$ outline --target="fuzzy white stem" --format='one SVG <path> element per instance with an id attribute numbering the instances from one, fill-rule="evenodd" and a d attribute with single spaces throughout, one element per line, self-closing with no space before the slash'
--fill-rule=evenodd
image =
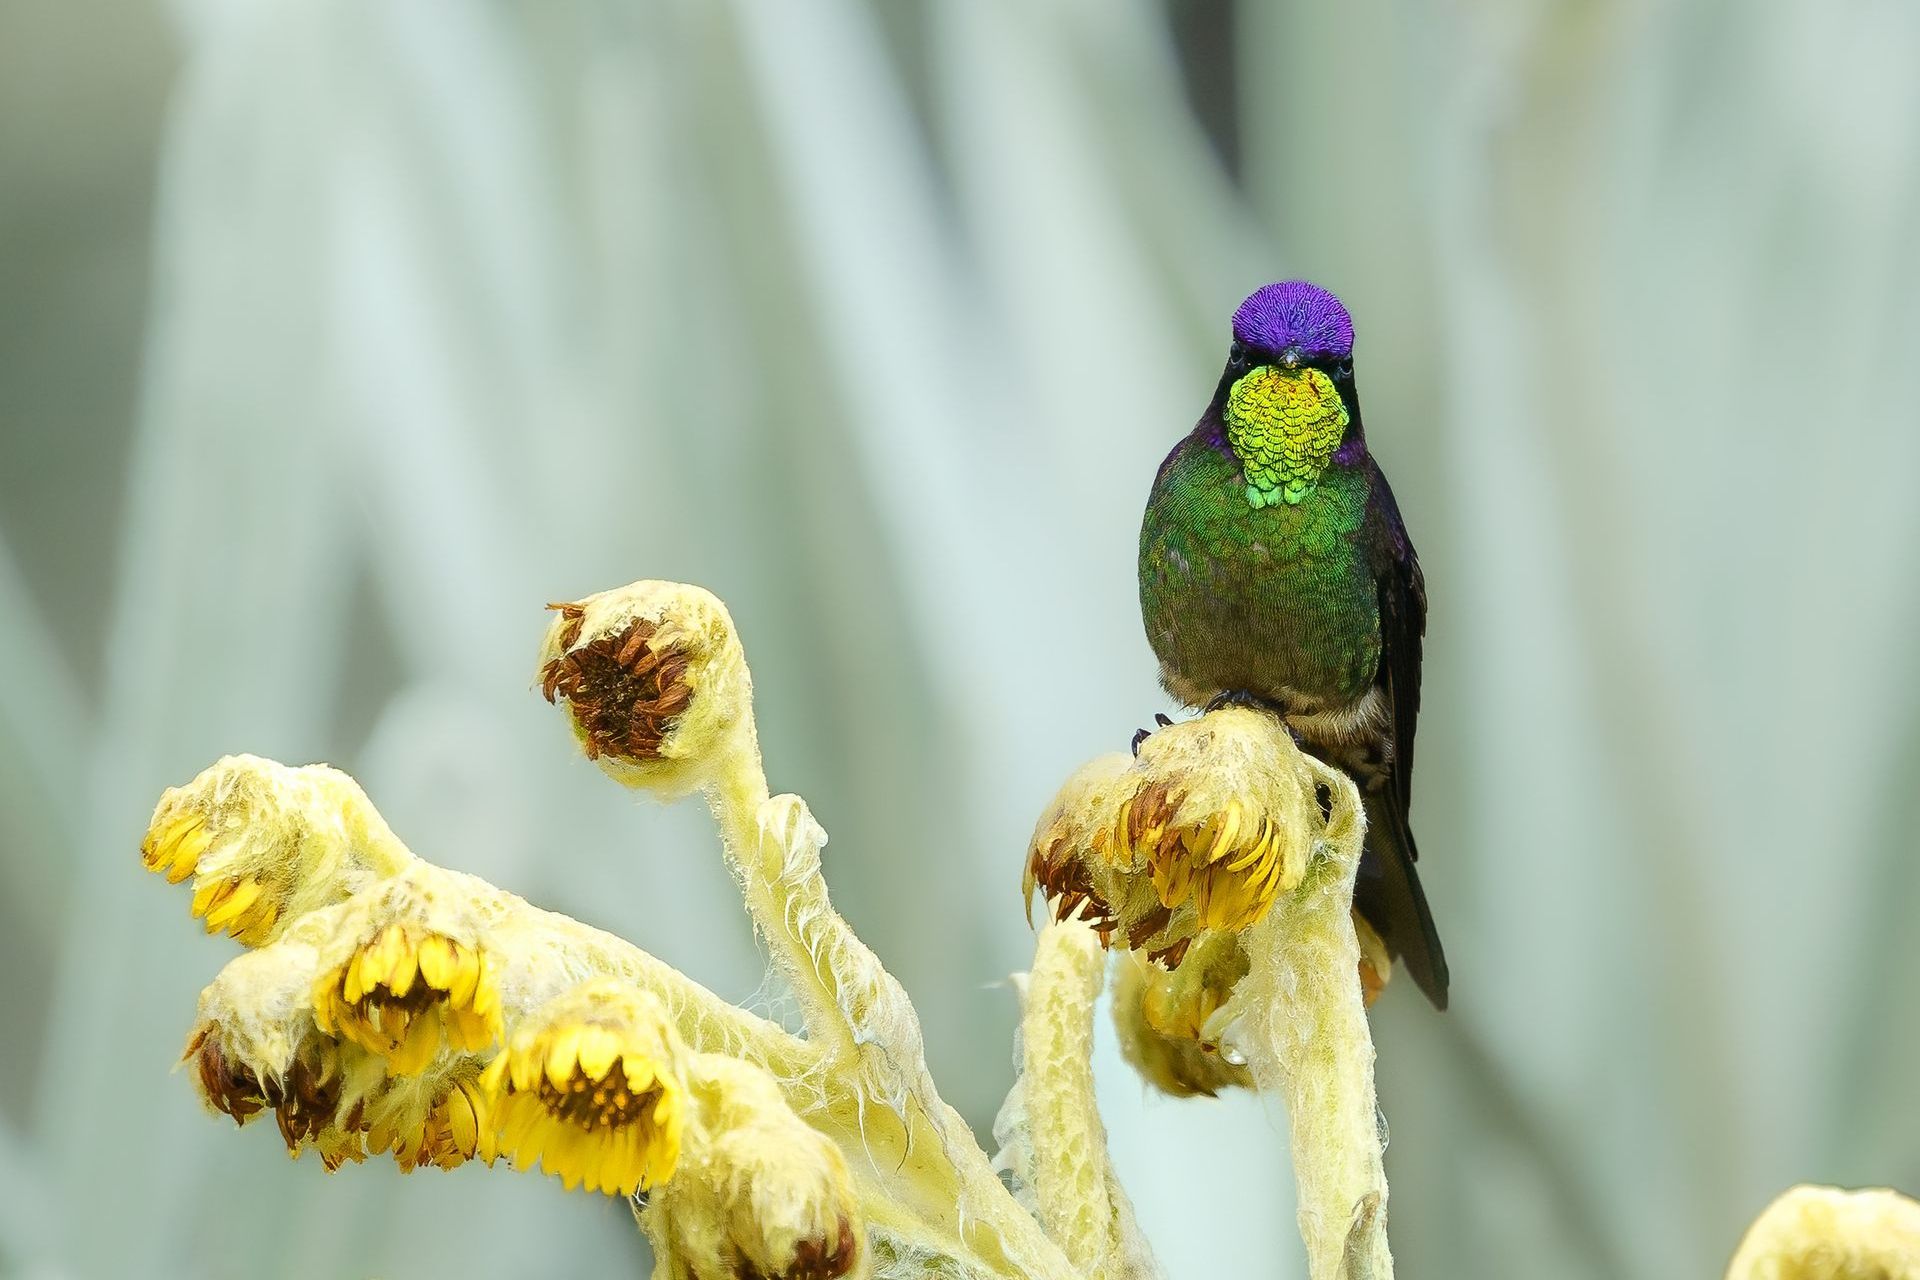
<path id="1" fill-rule="evenodd" d="M 833 1061 L 821 1106 L 799 1108 L 803 1116 L 841 1141 L 862 1184 L 868 1182 L 859 1165 L 888 1168 L 891 1197 L 912 1210 L 956 1255 L 970 1255 L 995 1274 L 1038 1280 L 1075 1275 L 1058 1249 L 1006 1190 L 963 1119 L 939 1097 L 925 1063 L 919 1019 L 902 988 L 832 907 L 818 857 L 826 836 L 797 796 L 770 796 L 753 733 L 743 734 L 705 788 L 708 801 L 750 914 L 804 1011 L 809 1040 Z"/>
<path id="2" fill-rule="evenodd" d="M 1042 1225 L 1079 1271 L 1093 1280 L 1152 1280 L 1162 1274 L 1135 1220 L 1132 1206 L 1113 1175 L 1103 1126 L 1098 1115 L 1091 1062 L 1094 1003 L 1104 982 L 1106 955 L 1093 929 L 1076 919 L 1047 925 L 1039 934 L 1022 1017 L 1021 1080 L 1031 1164 L 1025 1173 L 1033 1191 Z"/>
<path id="3" fill-rule="evenodd" d="M 1247 947 L 1252 966 L 1235 999 L 1246 1010 L 1239 1043 L 1259 1086 L 1280 1093 L 1288 1109 L 1298 1196 L 1298 1218 L 1313 1280 L 1390 1280 L 1393 1268 L 1386 1235 L 1387 1197 L 1374 1084 L 1374 1054 L 1358 972 L 1359 950 L 1350 913 L 1364 827 L 1357 791 L 1345 776 L 1315 764 L 1315 774 L 1333 795 L 1333 811 L 1305 879 L 1250 932 Z"/>

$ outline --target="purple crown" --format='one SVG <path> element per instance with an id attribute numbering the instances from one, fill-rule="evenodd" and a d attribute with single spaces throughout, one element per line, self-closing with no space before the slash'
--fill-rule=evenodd
<path id="1" fill-rule="evenodd" d="M 1285 281 L 1264 286 L 1245 299 L 1233 315 L 1234 337 L 1246 346 L 1274 353 L 1295 346 L 1307 359 L 1344 359 L 1352 354 L 1353 331 L 1351 316 L 1332 292 L 1306 281 Z"/>

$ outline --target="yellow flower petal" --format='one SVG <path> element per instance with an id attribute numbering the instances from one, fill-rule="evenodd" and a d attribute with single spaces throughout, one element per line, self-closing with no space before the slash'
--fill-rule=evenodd
<path id="1" fill-rule="evenodd" d="M 223 901 L 207 915 L 205 923 L 209 930 L 224 928 L 247 912 L 261 896 L 264 887 L 251 877 L 232 884 Z"/>
<path id="2" fill-rule="evenodd" d="M 372 942 L 362 947 L 357 955 L 360 969 L 360 977 L 363 993 L 385 983 L 391 959 L 384 945 L 386 935 L 382 934 Z"/>
<path id="3" fill-rule="evenodd" d="M 388 1069 L 394 1074 L 404 1076 L 417 1075 L 431 1063 L 440 1046 L 439 1018 L 429 1015 L 422 1015 L 413 1019 L 406 1029 L 400 1044 L 388 1057 Z"/>
<path id="4" fill-rule="evenodd" d="M 583 1029 L 579 1049 L 579 1063 L 581 1071 L 589 1078 L 596 1082 L 604 1080 L 609 1070 L 619 1054 L 619 1042 L 612 1032 L 601 1026 L 591 1026 Z"/>
<path id="5" fill-rule="evenodd" d="M 270 900 L 261 904 L 243 928 L 237 927 L 232 931 L 236 938 L 249 947 L 265 946 L 272 939 L 272 929 L 279 916 L 279 903 Z"/>
<path id="6" fill-rule="evenodd" d="M 211 909 L 227 887 L 229 882 L 217 879 L 212 879 L 196 887 L 191 901 L 190 912 L 194 917 L 202 917 Z"/>
<path id="7" fill-rule="evenodd" d="M 417 949 L 417 955 L 420 975 L 430 987 L 440 991 L 449 991 L 459 967 L 454 942 L 435 933 L 422 940 Z"/>
<path id="8" fill-rule="evenodd" d="M 411 990 L 418 972 L 416 950 L 405 943 L 403 935 L 403 941 L 392 962 L 385 985 L 394 997 L 405 997 Z"/>
<path id="9" fill-rule="evenodd" d="M 1241 806 L 1236 802 L 1229 802 L 1221 813 L 1206 824 L 1213 836 L 1202 859 L 1206 864 L 1217 861 L 1234 853 L 1241 826 Z"/>
<path id="10" fill-rule="evenodd" d="M 449 993 L 450 1000 L 456 1007 L 467 1005 L 472 1002 L 482 973 L 480 956 L 468 947 L 456 947 L 457 969 L 445 988 Z"/>
<path id="11" fill-rule="evenodd" d="M 535 1036 L 518 1036 L 509 1058 L 512 1090 L 523 1091 L 534 1089 L 539 1081 L 544 1064 L 544 1056 Z"/>
<path id="12" fill-rule="evenodd" d="M 552 1031 L 546 1056 L 545 1067 L 547 1076 L 555 1085 L 563 1085 L 573 1076 L 578 1057 L 583 1028 L 578 1025 L 566 1025 Z"/>
<path id="13" fill-rule="evenodd" d="M 465 1085 L 456 1085 L 449 1092 L 445 1103 L 448 1131 L 453 1149 L 464 1158 L 471 1158 L 477 1150 L 480 1125 L 473 1098 Z"/>

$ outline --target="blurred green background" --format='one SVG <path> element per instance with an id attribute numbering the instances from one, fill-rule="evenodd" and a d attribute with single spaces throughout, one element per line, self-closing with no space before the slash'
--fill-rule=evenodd
<path id="1" fill-rule="evenodd" d="M 1266 279 L 1309 274 L 1350 301 L 1370 429 L 1422 550 L 1432 598 L 1416 821 L 1455 982 L 1444 1018 L 1399 984 L 1376 1009 L 1396 1251 L 1408 1277 L 1716 1276 L 1747 1219 L 1796 1179 L 1920 1187 L 1920 857 L 1920 503 L 1920 9 L 1887 0 L 1257 3 L 1252 0 L 115 0 L 3 0 L 0 19 L 0 967 L 0 1267 L 22 1277 L 634 1275 L 645 1261 L 624 1209 L 534 1177 L 289 1164 L 270 1128 L 234 1134 L 171 1072 L 200 988 L 231 953 L 134 854 L 157 793 L 232 750 L 348 767 L 416 850 L 628 935 L 732 997 L 763 1001 L 760 964 L 701 812 L 639 804 L 598 777 L 530 687 L 543 603 L 646 576 L 699 580 L 728 599 L 753 659 L 773 785 L 806 793 L 828 830 L 835 897 L 916 998 L 942 1089 L 984 1130 L 1009 1081 L 1014 971 L 1031 951 L 1014 890 L 1029 825 L 1060 778 L 1165 707 L 1135 612 L 1133 539 L 1152 468 L 1206 403 L 1238 298 Z M 1098 1067 L 1120 1168 L 1174 1278 L 1300 1275 L 1282 1114 L 1249 1098 L 1177 1103 L 1144 1095 L 1107 1043 Z"/>

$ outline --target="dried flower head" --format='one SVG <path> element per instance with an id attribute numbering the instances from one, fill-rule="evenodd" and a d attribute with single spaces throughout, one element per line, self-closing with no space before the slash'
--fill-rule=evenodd
<path id="1" fill-rule="evenodd" d="M 1770 1204 L 1747 1230 L 1727 1271 L 1725 1280 L 1920 1280 L 1920 1203 L 1890 1189 L 1843 1190 L 1826 1186 L 1802 1185 L 1789 1189 Z"/>
<path id="2" fill-rule="evenodd" d="M 758 1067 L 716 1055 L 698 1055 L 688 1062 L 687 1080 L 693 1105 L 686 1128 L 684 1155 L 674 1176 L 652 1199 L 653 1228 L 666 1234 L 671 1250 L 698 1277 L 754 1276 L 769 1280 L 833 1280 L 854 1271 L 862 1252 L 863 1230 L 853 1184 L 840 1148 L 795 1116 L 773 1079 Z"/>
<path id="3" fill-rule="evenodd" d="M 257 1068 L 232 1050 L 220 1026 L 204 1022 L 195 1029 L 182 1060 L 192 1064 L 201 1096 L 209 1106 L 245 1124 L 263 1110 L 271 1110 L 289 1154 L 297 1155 L 306 1146 L 316 1146 L 329 1170 L 365 1157 L 357 1116 L 342 1113 L 341 1104 L 348 1070 L 340 1045 L 321 1036 L 302 1040 L 291 1059 L 279 1070 Z"/>
<path id="4" fill-rule="evenodd" d="M 352 778 L 324 764 L 293 768 L 248 754 L 221 758 L 185 786 L 167 789 L 157 806 L 142 845 L 143 863 L 175 884 L 193 876 L 192 915 L 203 919 L 208 933 L 225 931 L 250 947 L 265 945 L 301 914 L 345 898 L 381 878 L 396 874 L 412 861 Z"/>
<path id="5" fill-rule="evenodd" d="M 1104 945 L 1122 922 L 1109 895 L 1115 886 L 1110 855 L 1112 818 L 1123 798 L 1137 782 L 1132 773 L 1132 757 L 1115 752 L 1090 761 L 1068 778 L 1037 822 L 1024 871 L 1021 895 L 1030 908 L 1033 891 L 1038 887 L 1057 921 L 1079 916 L 1097 930 Z"/>
<path id="6" fill-rule="evenodd" d="M 307 941 L 284 941 L 241 956 L 230 962 L 200 996 L 198 1019 L 183 1057 L 205 1104 L 244 1125 L 264 1111 L 271 1111 L 290 1154 L 315 1146 L 329 1168 L 365 1158 L 360 1136 L 365 1099 L 386 1077 L 379 1062 L 353 1046 L 340 1044 L 317 1031 L 304 1002 L 319 960 Z"/>
<path id="7" fill-rule="evenodd" d="M 480 1078 L 495 1118 L 499 1149 L 522 1171 L 538 1160 L 545 1171 L 561 1178 L 566 1186 L 627 1196 L 672 1175 L 679 1157 L 685 1106 L 684 1049 L 657 997 L 614 979 L 593 979 L 574 988 L 528 1015 L 514 1030 L 508 1047 L 496 1056 Z"/>
<path id="8" fill-rule="evenodd" d="M 644 581 L 578 601 L 549 606 L 557 612 L 541 651 L 539 684 L 548 702 L 565 702 L 576 735 L 588 756 L 619 782 L 676 796 L 700 786 L 727 750 L 751 739 L 750 682 L 742 650 L 725 607 L 710 592 L 686 584 Z"/>
<path id="9" fill-rule="evenodd" d="M 1278 895 L 1299 884 L 1321 823 L 1312 774 L 1281 722 L 1268 714 L 1243 708 L 1226 708 L 1155 732 L 1141 744 L 1137 758 L 1111 754 L 1089 763 L 1069 779 L 1039 822 L 1029 849 L 1025 886 L 1043 890 L 1058 919 L 1077 912 L 1109 939 L 1115 933 L 1168 968 L 1178 965 L 1195 936 L 1204 931 L 1240 932 L 1262 919 Z"/>

